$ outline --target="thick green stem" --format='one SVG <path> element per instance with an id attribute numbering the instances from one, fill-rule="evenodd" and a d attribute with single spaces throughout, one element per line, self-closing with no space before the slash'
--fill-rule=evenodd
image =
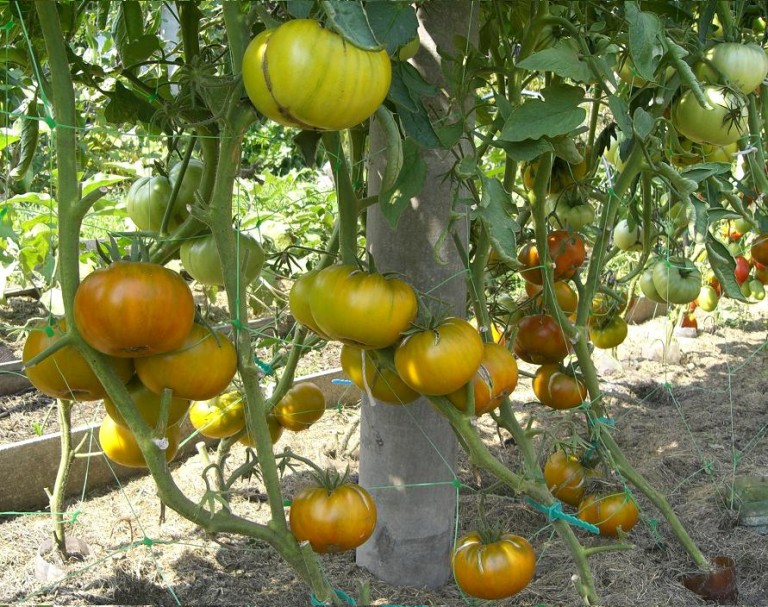
<path id="1" fill-rule="evenodd" d="M 337 193 L 337 202 L 339 214 L 339 249 L 342 262 L 351 265 L 357 265 L 358 201 L 350 175 L 349 168 L 338 131 L 332 131 L 323 134 L 323 143 L 330 161 Z"/>
<path id="2" fill-rule="evenodd" d="M 756 151 L 747 155 L 753 182 L 758 192 L 762 194 L 768 194 L 768 178 L 765 171 L 766 161 L 761 134 L 761 125 L 758 113 L 754 93 L 748 96 L 748 120 L 750 136 L 749 143 L 751 147 Z"/>
<path id="3" fill-rule="evenodd" d="M 58 417 L 60 429 L 60 460 L 56 478 L 52 493 L 50 495 L 50 511 L 53 519 L 54 539 L 61 554 L 67 557 L 64 515 L 64 499 L 72 461 L 74 457 L 71 436 L 71 410 L 73 405 L 72 401 L 58 399 L 57 403 Z"/>

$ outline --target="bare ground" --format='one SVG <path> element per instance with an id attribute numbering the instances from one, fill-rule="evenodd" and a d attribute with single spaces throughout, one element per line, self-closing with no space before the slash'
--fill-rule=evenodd
<path id="1" fill-rule="evenodd" d="M 666 496 L 700 548 L 709 556 L 726 554 L 735 560 L 739 581 L 739 606 L 768 605 L 768 542 L 759 528 L 742 526 L 730 494 L 735 476 L 768 474 L 768 400 L 767 305 L 762 304 L 747 312 L 734 309 L 698 319 L 703 330 L 696 338 L 676 338 L 681 357 L 661 363 L 650 359 L 653 349 L 663 350 L 665 320 L 659 319 L 631 328 L 628 340 L 613 353 L 601 352 L 596 356 L 615 426 L 614 435 L 632 463 Z M 86 542 L 92 553 L 81 562 L 66 563 L 67 577 L 55 583 L 39 581 L 34 574 L 38 547 L 51 534 L 50 519 L 43 513 L 8 514 L 0 527 L 0 603 L 80 605 L 100 604 L 207 605 L 244 604 L 264 606 L 310 605 L 309 591 L 266 545 L 232 536 L 208 537 L 170 510 L 161 524 L 160 507 L 151 478 L 142 477 L 69 503 L 68 510 L 76 520 L 69 531 Z M 681 585 L 679 575 L 692 570 L 692 563 L 656 509 L 641 495 L 642 522 L 630 534 L 631 550 L 598 554 L 590 559 L 602 606 L 701 605 L 705 604 Z M 509 530 L 529 538 L 539 555 L 536 576 L 528 588 L 502 605 L 578 605 L 570 556 L 545 519 L 509 492 L 503 491 L 486 499 L 488 516 Z M 371 604 L 454 605 L 476 604 L 451 584 L 432 590 L 393 587 L 377 580 L 355 564 L 353 553 L 322 557 L 324 569 L 335 586 L 357 598 L 361 582 L 370 585 Z M 354 429 L 360 407 L 329 409 L 325 417 L 306 433 L 286 434 L 275 448 L 288 447 L 320 464 L 355 469 L 357 460 Z M 0 408 L 13 411 L 0 419 L 0 443 L 20 440 L 47 409 L 35 392 L 0 400 Z M 583 425 L 578 415 L 544 411 L 534 400 L 525 377 L 512 397 L 521 422 L 532 414 L 548 438 L 564 433 L 570 420 Z M 246 516 L 265 521 L 269 514 L 257 478 L 237 486 L 232 508 Z M 468 528 L 476 514 L 477 498 L 472 489 L 489 481 L 462 461 L 456 474 L 467 487 L 460 495 L 460 528 Z M 203 495 L 202 464 L 198 456 L 172 465 L 177 483 L 195 499 Z M 498 435 L 486 415 L 479 428 L 501 458 L 516 467 L 519 454 L 505 434 Z M 302 474 L 287 474 L 283 480 L 287 496 L 308 479 Z M 613 541 L 576 530 L 586 546 L 604 545 Z M 242 462 L 245 452 L 236 446 L 229 466 Z M 335 354 L 326 353 L 326 367 L 337 365 Z M 93 409 L 84 421 L 99 419 Z"/>

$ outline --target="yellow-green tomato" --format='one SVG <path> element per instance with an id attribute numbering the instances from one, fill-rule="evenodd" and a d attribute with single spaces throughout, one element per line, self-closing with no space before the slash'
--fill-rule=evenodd
<path id="1" fill-rule="evenodd" d="M 692 302 L 698 297 L 702 281 L 702 275 L 691 260 L 678 256 L 673 256 L 666 260 L 659 261 L 653 268 L 652 280 L 656 290 L 661 298 L 669 303 L 678 304 L 686 304 Z"/>
<path id="2" fill-rule="evenodd" d="M 189 410 L 190 422 L 202 435 L 211 438 L 223 438 L 231 436 L 242 430 L 245 425 L 245 419 L 243 397 L 238 391 L 231 391 L 208 400 L 193 402 Z"/>
<path id="3" fill-rule="evenodd" d="M 296 19 L 260 33 L 247 47 L 243 60 L 243 81 L 247 95 L 261 113 L 282 125 L 306 129 L 339 130 L 355 126 L 370 116 L 386 98 L 391 80 L 391 63 L 386 51 L 368 51 L 355 46 L 316 21 L 309 19 Z"/>
<path id="4" fill-rule="evenodd" d="M 166 177 L 158 176 L 140 178 L 133 183 L 126 196 L 126 206 L 127 214 L 139 230 L 152 231 L 160 230 L 164 214 L 170 200 L 172 189 L 171 183 Z M 168 229 L 172 230 L 183 222 L 188 213 L 184 204 L 177 198 L 168 223 Z"/>
<path id="5" fill-rule="evenodd" d="M 710 108 L 703 108 L 690 90 L 686 91 L 673 106 L 672 121 L 678 132 L 695 142 L 706 143 L 721 146 L 732 144 L 748 131 L 748 110 L 746 102 L 736 94 L 721 87 L 711 85 L 703 86 L 703 94 Z"/>
<path id="6" fill-rule="evenodd" d="M 762 48 L 754 44 L 745 44 L 724 42 L 716 45 L 707 50 L 704 56 L 717 71 L 713 70 L 708 63 L 702 62 L 696 66 L 695 72 L 698 78 L 705 82 L 715 84 L 719 82 L 718 72 L 734 86 L 745 94 L 752 92 L 759 86 L 768 74 L 768 57 Z"/>
<path id="7" fill-rule="evenodd" d="M 208 234 L 190 239 L 183 242 L 179 252 L 183 267 L 195 280 L 204 285 L 212 286 L 224 284 L 224 279 L 218 250 L 212 235 Z M 265 259 L 265 254 L 260 244 L 250 236 L 240 233 L 236 233 L 236 248 L 241 268 L 239 273 L 243 281 L 249 284 L 258 277 L 263 267 Z"/>
<path id="8" fill-rule="evenodd" d="M 201 181 L 204 165 L 202 161 L 197 159 L 191 158 L 183 175 L 182 181 L 177 194 L 177 203 L 184 206 L 193 204 L 195 201 L 195 193 L 198 189 Z M 171 186 L 174 187 L 180 176 L 183 163 L 179 162 L 174 165 L 170 170 L 168 176 Z"/>
<path id="9" fill-rule="evenodd" d="M 161 409 L 162 397 L 148 389 L 137 377 L 128 383 L 126 387 L 134 404 L 147 425 L 153 427 L 157 425 Z M 173 397 L 170 402 L 167 421 L 168 426 L 176 425 L 184 416 L 190 406 L 190 400 Z M 105 396 L 103 402 L 107 414 L 120 426 L 127 427 L 127 423 L 114 402 L 109 396 Z"/>
<path id="10" fill-rule="evenodd" d="M 99 442 L 104 453 L 111 461 L 124 466 L 135 468 L 147 468 L 146 461 L 135 437 L 129 429 L 118 424 L 107 414 L 104 419 L 99 429 Z M 180 432 L 178 426 L 168 426 L 165 437 L 166 441 L 164 450 L 166 462 L 170 462 L 176 454 L 179 446 Z"/>
<path id="11" fill-rule="evenodd" d="M 719 301 L 719 297 L 715 289 L 710 285 L 706 284 L 701 287 L 699 294 L 696 300 L 700 308 L 706 312 L 711 312 L 715 310 Z"/>

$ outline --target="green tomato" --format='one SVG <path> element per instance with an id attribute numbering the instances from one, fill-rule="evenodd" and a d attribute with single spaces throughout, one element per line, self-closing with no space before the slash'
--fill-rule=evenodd
<path id="1" fill-rule="evenodd" d="M 672 111 L 672 121 L 678 132 L 695 142 L 725 146 L 735 142 L 748 131 L 747 125 L 748 115 L 747 105 L 744 100 L 734 93 L 720 87 L 709 85 L 703 87 L 704 96 L 711 108 L 707 109 L 699 105 L 691 90 L 686 91 L 675 104 Z"/>
<path id="2" fill-rule="evenodd" d="M 556 217 L 551 217 L 551 224 L 574 231 L 578 231 L 593 222 L 595 218 L 595 210 L 579 193 L 569 194 L 570 190 L 558 198 L 554 206 L 554 210 Z"/>
<path id="3" fill-rule="evenodd" d="M 208 234 L 185 241 L 180 248 L 180 257 L 184 268 L 195 280 L 204 285 L 221 285 L 224 281 L 218 251 L 212 235 Z M 241 269 L 240 274 L 241 278 L 248 284 L 254 281 L 259 275 L 263 266 L 265 258 L 264 251 L 258 242 L 249 236 L 242 234 L 236 234 L 236 238 Z"/>
<path id="4" fill-rule="evenodd" d="M 628 326 L 625 320 L 619 315 L 615 315 L 606 322 L 601 321 L 594 323 L 590 323 L 589 328 L 590 339 L 596 348 L 603 349 L 611 349 L 618 346 L 626 339 L 628 332 Z"/>
<path id="5" fill-rule="evenodd" d="M 406 61 L 414 56 L 418 51 L 420 47 L 420 40 L 418 35 L 412 39 L 399 48 L 397 55 L 397 59 L 401 61 Z"/>
<path id="6" fill-rule="evenodd" d="M 683 228 L 688 226 L 694 215 L 694 206 L 689 202 L 678 201 L 669 208 L 668 217 L 676 228 Z"/>
<path id="7" fill-rule="evenodd" d="M 653 278 L 653 272 L 656 264 L 655 263 L 648 266 L 644 271 L 639 280 L 639 286 L 644 296 L 648 299 L 657 303 L 668 303 L 661 296 L 654 285 Z"/>
<path id="8" fill-rule="evenodd" d="M 185 207 L 194 203 L 195 199 L 194 194 L 199 188 L 202 177 L 204 166 L 203 162 L 197 159 L 191 158 L 184 173 L 179 191 L 177 195 L 177 203 Z M 168 177 L 171 186 L 174 187 L 181 173 L 182 164 L 180 161 L 170 169 Z"/>
<path id="9" fill-rule="evenodd" d="M 657 262 L 653 269 L 652 279 L 654 286 L 660 297 L 670 303 L 677 304 L 686 304 L 695 300 L 699 295 L 702 279 L 701 274 L 692 261 L 683 257 L 672 256 L 668 260 Z"/>
<path id="10" fill-rule="evenodd" d="M 732 85 L 745 94 L 752 92 L 759 86 L 768 74 L 768 58 L 762 48 L 754 44 L 726 43 L 717 44 L 709 49 L 704 56 L 717 70 L 713 70 L 706 62 L 699 63 L 695 69 L 696 76 L 705 83 L 717 84 L 720 80 L 718 72 Z"/>
<path id="11" fill-rule="evenodd" d="M 640 225 L 636 225 L 634 229 L 630 229 L 627 219 L 622 219 L 614 226 L 613 237 L 613 242 L 621 251 L 638 251 L 642 250 L 641 233 Z"/>
<path id="12" fill-rule="evenodd" d="M 128 215 L 139 230 L 152 231 L 158 231 L 161 226 L 163 217 L 171 197 L 172 189 L 171 182 L 166 178 L 161 176 L 141 177 L 133 183 L 126 196 L 126 203 Z M 177 198 L 167 227 L 171 231 L 180 225 L 188 215 L 185 205 Z"/>
<path id="13" fill-rule="evenodd" d="M 753 279 L 748 282 L 751 297 L 761 302 L 765 297 L 765 289 L 763 284 L 759 279 Z"/>
<path id="14" fill-rule="evenodd" d="M 712 286 L 707 284 L 702 286 L 700 290 L 699 295 L 696 300 L 700 308 L 706 312 L 711 312 L 715 310 L 719 301 L 719 297 L 716 291 Z"/>

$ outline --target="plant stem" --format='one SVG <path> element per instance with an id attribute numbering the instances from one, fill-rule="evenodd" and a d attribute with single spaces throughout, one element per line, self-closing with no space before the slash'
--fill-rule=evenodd
<path id="1" fill-rule="evenodd" d="M 330 160 L 337 192 L 337 201 L 339 213 L 339 248 L 342 264 L 357 265 L 357 236 L 358 214 L 358 202 L 350 176 L 348 164 L 343 149 L 340 136 L 337 131 L 332 131 L 323 134 L 323 143 Z"/>
<path id="2" fill-rule="evenodd" d="M 54 539 L 62 556 L 67 557 L 64 515 L 64 499 L 71 466 L 74 456 L 74 451 L 72 447 L 71 426 L 71 410 L 74 402 L 68 400 L 58 399 L 57 404 L 58 417 L 60 429 L 60 460 L 54 487 L 50 497 L 50 511 L 53 519 Z"/>

